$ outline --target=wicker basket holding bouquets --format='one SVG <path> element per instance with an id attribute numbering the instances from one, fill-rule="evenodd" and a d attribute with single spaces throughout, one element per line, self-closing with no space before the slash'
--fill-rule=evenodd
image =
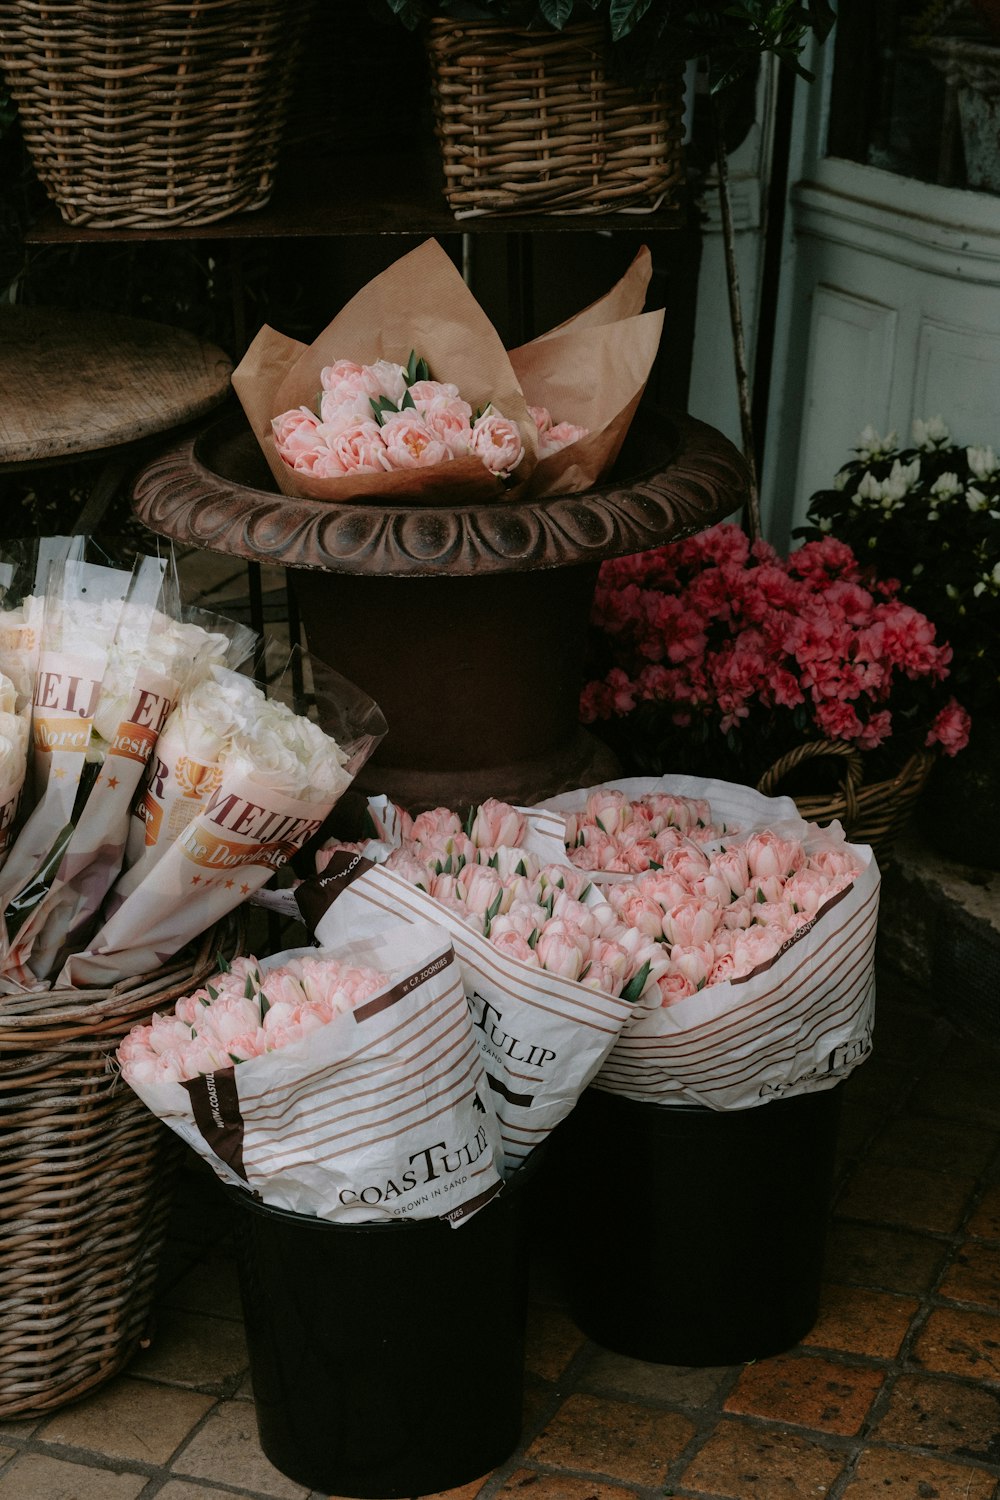
<path id="1" fill-rule="evenodd" d="M 783 560 L 767 542 L 752 543 L 736 525 L 721 525 L 690 539 L 604 564 L 594 600 L 591 679 L 582 691 L 581 718 L 609 739 L 629 770 L 716 775 L 793 796 L 804 817 L 823 824 L 838 819 L 851 841 L 870 843 L 883 860 L 910 814 L 937 755 L 958 753 L 968 740 L 969 713 L 953 698 L 948 680 L 952 652 L 927 617 L 899 598 L 897 582 L 861 581 L 861 568 L 849 547 L 831 538 L 813 541 Z"/>

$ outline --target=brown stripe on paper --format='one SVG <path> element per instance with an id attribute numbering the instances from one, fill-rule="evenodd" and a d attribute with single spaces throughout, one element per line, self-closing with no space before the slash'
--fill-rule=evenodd
<path id="1" fill-rule="evenodd" d="M 246 1181 L 247 1176 L 243 1161 L 244 1126 L 235 1079 L 235 1067 L 213 1073 L 203 1074 L 181 1082 L 191 1099 L 195 1123 L 216 1156 Z"/>
<path id="2" fill-rule="evenodd" d="M 361 1024 L 371 1017 L 389 1008 L 415 989 L 441 972 L 455 961 L 454 949 L 450 948 L 445 954 L 441 955 L 419 971 L 408 976 L 388 990 L 359 1006 L 354 1009 L 353 1016 L 356 1023 Z"/>
<path id="3" fill-rule="evenodd" d="M 511 1091 L 502 1080 L 487 1072 L 486 1076 L 490 1089 L 501 1096 L 511 1104 L 519 1107 L 530 1108 L 533 1102 L 533 1096 L 529 1094 L 522 1094 Z"/>
<path id="4" fill-rule="evenodd" d="M 358 853 L 345 850 L 336 850 L 323 874 L 316 879 L 304 882 L 295 889 L 295 898 L 307 928 L 312 934 L 320 920 L 341 892 L 368 870 L 374 868 L 374 862 Z"/>

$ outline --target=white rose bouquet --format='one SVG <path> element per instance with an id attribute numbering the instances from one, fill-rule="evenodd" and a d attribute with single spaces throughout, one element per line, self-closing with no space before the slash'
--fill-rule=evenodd
<path id="1" fill-rule="evenodd" d="M 314 696 L 319 723 L 265 694 L 240 675 L 216 667 L 209 682 L 182 696 L 163 731 L 141 805 L 143 849 L 109 894 L 104 923 L 85 951 L 68 958 L 58 982 L 72 985 L 105 984 L 152 970 L 266 883 L 319 829 L 385 731 L 385 722 L 373 701 L 347 681 L 313 663 Z"/>
<path id="2" fill-rule="evenodd" d="M 90 694 L 86 713 L 70 732 L 80 740 L 73 753 L 79 763 L 72 808 L 61 827 L 55 825 L 67 813 L 61 782 L 71 780 L 72 766 L 59 765 L 51 770 L 42 799 L 17 842 L 8 881 L 32 858 L 37 862 L 18 889 L 9 888 L 5 913 L 8 948 L 0 973 L 5 981 L 28 986 L 51 976 L 64 950 L 84 935 L 121 867 L 134 797 L 159 733 L 184 683 L 200 680 L 214 662 L 243 659 L 254 639 L 252 632 L 210 616 L 180 620 L 171 579 L 164 579 L 164 565 L 157 559 L 143 559 L 135 571 L 127 598 L 116 609 L 113 596 L 100 602 L 95 613 L 84 607 L 91 572 L 85 572 L 73 609 L 65 609 L 58 593 L 46 631 L 45 673 L 61 672 L 73 656 L 63 649 L 70 633 L 90 644 L 95 662 L 103 655 L 106 665 L 97 691 Z M 55 733 L 41 706 L 59 692 L 39 674 L 35 734 Z M 171 597 L 160 599 L 177 613 L 164 613 L 155 603 L 162 591 Z M 115 616 L 110 643 L 102 638 Z M 51 841 L 47 851 L 37 855 L 47 836 Z"/>

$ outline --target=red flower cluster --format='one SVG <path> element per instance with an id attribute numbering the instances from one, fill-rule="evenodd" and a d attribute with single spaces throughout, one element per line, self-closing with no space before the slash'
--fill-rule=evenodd
<path id="1" fill-rule="evenodd" d="M 894 580 L 862 587 L 860 567 L 850 547 L 831 537 L 808 543 L 784 560 L 767 542 L 750 543 L 740 527 L 726 523 L 681 542 L 603 565 L 592 612 L 604 671 L 584 687 L 580 716 L 588 723 L 627 715 L 644 703 L 662 705 L 674 727 L 705 726 L 737 740 L 759 727 L 773 745 L 777 722 L 792 735 L 845 741 L 867 751 L 904 732 L 954 755 L 968 740 L 969 715 L 952 697 L 946 701 L 939 685 L 948 675 L 952 647 L 935 641 L 935 627 L 924 615 L 900 600 Z"/>

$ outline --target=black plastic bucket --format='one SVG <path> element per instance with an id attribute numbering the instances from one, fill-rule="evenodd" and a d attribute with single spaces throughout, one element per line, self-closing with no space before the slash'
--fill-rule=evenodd
<path id="1" fill-rule="evenodd" d="M 282 1473 L 308 1488 L 342 1496 L 389 1497 L 429 1494 L 463 1485 L 495 1468 L 513 1452 L 521 1433 L 528 1270 L 525 1180 L 534 1173 L 531 1161 L 480 1212 L 458 1229 L 436 1219 L 345 1226 L 272 1208 L 235 1189 L 226 1192 L 234 1211 L 243 1306 L 259 1434 L 263 1452 Z"/>
<path id="2" fill-rule="evenodd" d="M 800 1341 L 816 1321 L 832 1189 L 840 1087 L 722 1113 L 697 1106 L 659 1106 L 589 1089 L 553 1138 L 545 1175 L 554 1240 L 562 1265 L 572 1316 L 584 1333 L 610 1350 L 650 1362 L 696 1366 L 735 1364 L 781 1352 Z"/>

